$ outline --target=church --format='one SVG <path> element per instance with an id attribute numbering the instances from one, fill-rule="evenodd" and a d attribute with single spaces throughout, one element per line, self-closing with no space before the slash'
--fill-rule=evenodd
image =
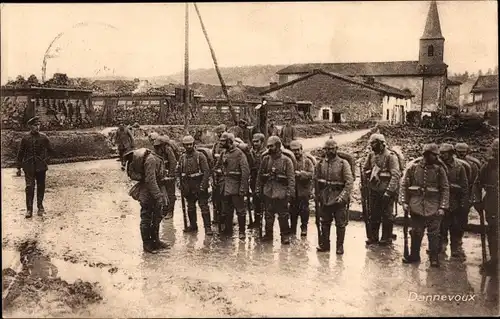
<path id="1" fill-rule="evenodd" d="M 324 63 L 294 64 L 278 71 L 280 85 L 300 78 L 318 69 L 368 81 L 375 81 L 411 93 L 412 97 L 411 104 L 411 111 L 448 113 L 458 108 L 458 97 L 453 94 L 461 83 L 448 79 L 448 65 L 444 63 L 444 49 L 445 39 L 442 34 L 437 4 L 433 0 L 430 4 L 424 31 L 420 40 L 418 60 L 410 61 L 375 62 L 361 63 Z"/>

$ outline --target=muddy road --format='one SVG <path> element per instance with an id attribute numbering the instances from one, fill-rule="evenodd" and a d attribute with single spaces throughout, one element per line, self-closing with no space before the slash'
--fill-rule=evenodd
<path id="1" fill-rule="evenodd" d="M 398 239 L 392 248 L 365 248 L 364 224 L 351 221 L 347 230 L 344 256 L 315 252 L 317 241 L 314 216 L 310 218 L 307 238 L 294 238 L 290 246 L 281 247 L 277 225 L 273 243 L 260 243 L 255 232 L 248 230 L 246 240 L 235 238 L 222 240 L 218 236 L 206 237 L 202 228 L 197 234 L 183 234 L 180 200 L 173 219 L 162 223 L 160 234 L 163 240 L 172 245 L 171 249 L 156 255 L 143 254 L 139 229 L 139 205 L 126 194 L 132 184 L 115 159 L 51 166 L 47 176 L 46 215 L 42 218 L 35 215 L 31 220 L 24 219 L 24 177 L 15 177 L 15 169 L 2 169 L 2 255 L 3 287 L 9 289 L 8 304 L 4 311 L 4 317 L 70 316 L 75 317 L 251 317 L 274 316 L 419 316 L 498 315 L 497 303 L 491 300 L 498 289 L 498 283 L 490 278 L 481 277 L 478 266 L 482 262 L 479 236 L 470 234 L 463 240 L 468 260 L 462 263 L 443 255 L 441 269 L 431 269 L 424 253 L 421 265 L 402 265 L 402 228 L 395 229 Z M 424 296 L 444 295 L 446 300 L 423 301 Z"/>

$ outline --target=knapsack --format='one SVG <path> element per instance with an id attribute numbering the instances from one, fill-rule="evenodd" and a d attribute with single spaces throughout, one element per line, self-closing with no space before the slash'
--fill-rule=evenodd
<path id="1" fill-rule="evenodd" d="M 131 180 L 138 181 L 143 181 L 145 176 L 144 165 L 147 158 L 151 152 L 148 148 L 141 148 L 133 151 L 131 159 L 127 163 L 127 174 Z"/>
<path id="2" fill-rule="evenodd" d="M 457 158 L 456 159 L 457 161 L 463 165 L 466 172 L 467 177 L 469 184 L 471 184 L 472 174 L 472 170 L 471 166 L 467 161 Z"/>
<path id="3" fill-rule="evenodd" d="M 284 155 L 288 157 L 292 160 L 294 170 L 298 169 L 297 168 L 297 161 L 295 157 L 295 156 L 292 151 L 288 150 L 289 149 L 282 148 L 281 150 Z M 265 156 L 269 155 L 269 151 L 267 150 L 265 151 L 264 151 L 262 155 L 262 159 L 264 159 Z"/>
<path id="4" fill-rule="evenodd" d="M 212 170 L 215 164 L 215 160 L 212 152 L 210 149 L 201 147 L 196 147 L 196 150 L 200 152 L 204 155 L 207 160 L 209 167 L 210 170 Z"/>
<path id="5" fill-rule="evenodd" d="M 406 170 L 412 166 L 416 164 L 420 163 L 420 161 L 424 158 L 421 156 L 419 157 L 418 157 L 408 163 L 406 168 L 404 169 Z M 437 164 L 442 167 L 445 171 L 447 174 L 448 170 L 448 169 L 445 163 L 438 157 L 438 162 Z"/>
<path id="6" fill-rule="evenodd" d="M 181 150 L 177 144 L 173 140 L 169 140 L 165 143 L 170 147 L 173 152 L 177 162 L 178 162 L 182 153 Z"/>
<path id="7" fill-rule="evenodd" d="M 354 180 L 356 179 L 355 166 L 356 164 L 355 159 L 353 155 L 342 151 L 337 151 L 337 155 L 341 158 L 345 160 L 349 163 L 351 170 L 352 175 Z"/>

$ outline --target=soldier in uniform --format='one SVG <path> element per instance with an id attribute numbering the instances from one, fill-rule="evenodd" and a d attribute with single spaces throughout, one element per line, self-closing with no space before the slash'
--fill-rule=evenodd
<path id="1" fill-rule="evenodd" d="M 392 234 L 394 217 L 393 214 L 393 207 L 396 200 L 399 189 L 400 171 L 399 163 L 397 155 L 387 149 L 385 138 L 382 134 L 371 134 L 369 141 L 372 150 L 369 155 L 364 165 L 363 172 L 369 182 L 370 195 L 369 202 L 370 212 L 371 238 L 366 241 L 368 245 L 379 243 L 381 245 L 390 245 L 392 242 Z M 382 221 L 382 237 L 379 242 L 379 229 Z"/>
<path id="2" fill-rule="evenodd" d="M 144 172 L 144 177 L 143 181 L 138 183 L 138 200 L 141 206 L 140 219 L 140 230 L 143 243 L 143 251 L 155 254 L 160 249 L 165 249 L 170 246 L 159 239 L 159 227 L 163 216 L 163 212 L 167 204 L 164 195 L 161 190 L 161 184 L 165 176 L 164 164 L 162 158 L 154 152 L 146 155 L 143 168 Z M 132 150 L 123 155 L 126 161 L 132 161 L 133 151 Z"/>
<path id="3" fill-rule="evenodd" d="M 127 128 L 125 126 L 122 122 L 120 124 L 117 131 L 116 132 L 115 141 L 115 145 L 117 145 L 118 150 L 120 159 L 121 161 L 121 169 L 125 171 L 125 163 L 124 154 L 134 148 L 134 140 L 132 132 Z"/>
<path id="4" fill-rule="evenodd" d="M 168 198 L 168 204 L 165 208 L 164 217 L 172 218 L 173 216 L 176 198 L 175 193 L 175 178 L 176 174 L 177 162 L 175 155 L 171 147 L 170 148 L 167 144 L 169 140 L 167 136 L 157 136 L 153 142 L 155 153 L 162 157 L 164 161 L 166 171 L 165 172 L 165 178 L 161 185 L 162 192 L 164 192 Z"/>
<path id="5" fill-rule="evenodd" d="M 449 205 L 449 209 L 446 211 L 441 223 L 440 232 L 440 244 L 441 252 L 445 252 L 448 244 L 448 231 L 450 234 L 450 239 L 451 253 L 452 257 L 463 258 L 465 257 L 461 244 L 462 223 L 464 216 L 468 214 L 469 200 L 469 184 L 466 171 L 464 165 L 453 156 L 455 151 L 453 145 L 444 142 L 439 149 L 439 156 L 443 161 L 447 167 L 447 176 L 450 190 Z"/>
<path id="6" fill-rule="evenodd" d="M 292 119 L 291 117 L 287 117 L 285 126 L 281 129 L 280 137 L 285 148 L 290 149 L 290 142 L 296 139 L 296 130 L 292 125 Z"/>
<path id="7" fill-rule="evenodd" d="M 249 128 L 246 126 L 248 126 L 248 122 L 244 119 L 240 119 L 238 123 L 238 126 L 234 127 L 234 132 L 235 138 L 240 138 L 244 143 L 249 144 L 250 144 L 251 138 L 251 132 Z"/>
<path id="8" fill-rule="evenodd" d="M 209 196 L 208 189 L 209 185 L 210 171 L 208 161 L 204 154 L 199 151 L 195 150 L 194 145 L 195 140 L 192 136 L 188 135 L 182 138 L 182 141 L 185 151 L 180 158 L 177 167 L 177 174 L 180 179 L 180 184 L 182 196 L 186 199 L 187 205 L 187 212 L 190 224 L 184 232 L 198 232 L 196 208 L 196 202 L 198 202 L 202 216 L 206 235 L 212 235 L 210 216 L 210 211 L 208 203 Z"/>
<path id="9" fill-rule="evenodd" d="M 279 131 L 275 124 L 275 120 L 273 119 L 271 119 L 270 122 L 268 129 L 268 136 L 277 136 L 279 135 Z"/>
<path id="10" fill-rule="evenodd" d="M 221 192 L 219 187 L 221 182 L 217 179 L 221 175 L 213 174 L 212 185 L 212 201 L 214 213 L 214 218 L 213 222 L 217 223 L 220 216 L 219 215 L 222 209 L 222 197 L 220 196 Z M 226 125 L 221 124 L 215 128 L 214 131 L 216 135 L 217 141 L 212 148 L 212 153 L 214 157 L 215 162 L 217 162 L 221 155 L 224 150 L 219 140 L 221 136 L 227 129 Z"/>
<path id="11" fill-rule="evenodd" d="M 244 199 L 248 192 L 250 173 L 250 168 L 246 156 L 243 151 L 234 144 L 235 138 L 232 133 L 222 133 L 220 141 L 224 151 L 214 167 L 219 176 L 221 195 L 223 199 L 222 202 L 222 212 L 221 217 L 225 228 L 224 233 L 229 235 L 232 231 L 233 214 L 235 209 L 238 217 L 239 238 L 244 240 L 245 236 L 246 211 Z"/>
<path id="12" fill-rule="evenodd" d="M 26 218 L 31 218 L 33 214 L 33 207 L 35 184 L 36 182 L 37 196 L 37 213 L 40 217 L 45 213 L 43 202 L 45 191 L 45 187 L 46 173 L 48 169 L 49 152 L 52 156 L 53 152 L 51 144 L 47 136 L 39 131 L 40 125 L 38 117 L 34 117 L 27 122 L 30 127 L 30 132 L 22 138 L 17 156 L 17 176 L 21 176 L 21 168 L 24 170 L 26 187 L 25 189 L 26 197 Z"/>
<path id="13" fill-rule="evenodd" d="M 267 147 L 270 153 L 263 157 L 258 173 L 256 191 L 258 195 L 263 194 L 266 208 L 265 217 L 265 234 L 263 238 L 264 242 L 273 240 L 273 230 L 275 218 L 275 214 L 278 214 L 278 218 L 281 236 L 281 243 L 286 245 L 290 244 L 289 235 L 289 213 L 288 206 L 295 195 L 295 174 L 292 160 L 281 153 L 281 140 L 276 136 L 270 136 L 267 141 Z"/>
<path id="14" fill-rule="evenodd" d="M 253 196 L 252 199 L 256 222 L 259 227 L 262 223 L 262 202 L 261 197 L 256 194 L 257 177 L 259 168 L 262 161 L 262 155 L 266 150 L 265 143 L 265 137 L 263 133 L 258 133 L 253 135 L 253 141 L 251 152 L 254 159 L 253 163 L 253 167 L 251 168 L 250 181 L 250 187 Z"/>
<path id="15" fill-rule="evenodd" d="M 437 145 L 433 143 L 424 145 L 422 161 L 415 163 L 408 168 L 405 173 L 401 184 L 400 201 L 403 207 L 403 210 L 408 211 L 411 216 L 411 254 L 407 257 L 403 258 L 403 263 L 415 263 L 420 262 L 420 248 L 426 227 L 429 245 L 431 267 L 439 267 L 439 234 L 441 221 L 445 213 L 449 206 L 449 185 L 446 171 L 438 162 L 439 149 Z"/>
<path id="16" fill-rule="evenodd" d="M 292 141 L 290 147 L 296 158 L 297 162 L 297 167 L 295 172 L 296 182 L 296 195 L 290 206 L 291 229 L 291 233 L 295 235 L 297 230 L 298 219 L 300 215 L 301 223 L 301 236 L 307 236 L 307 228 L 309 217 L 309 202 L 312 192 L 312 179 L 314 175 L 314 163 L 308 157 L 304 155 L 302 144 L 298 141 Z"/>
<path id="17" fill-rule="evenodd" d="M 487 230 L 487 237 L 489 250 L 491 258 L 483 267 L 488 272 L 494 275 L 497 275 L 498 269 L 498 219 L 499 199 L 498 195 L 499 189 L 498 170 L 499 160 L 498 162 L 499 152 L 499 140 L 498 138 L 493 141 L 488 160 L 481 168 L 473 187 L 473 196 L 472 200 L 476 211 L 480 212 L 485 211 L 486 219 L 488 225 Z M 483 189 L 485 192 L 484 198 L 482 195 Z"/>
<path id="18" fill-rule="evenodd" d="M 325 141 L 324 150 L 327 158 L 321 160 L 316 166 L 314 179 L 315 183 L 315 197 L 321 208 L 320 214 L 321 233 L 322 237 L 319 244 L 318 251 L 323 252 L 330 251 L 330 233 L 332 221 L 335 219 L 335 223 L 337 235 L 336 242 L 336 254 L 344 254 L 343 246 L 345 235 L 346 227 L 348 223 L 347 213 L 347 204 L 353 188 L 353 183 L 354 179 L 352 175 L 351 168 L 348 162 L 337 155 L 338 144 L 332 139 Z"/>

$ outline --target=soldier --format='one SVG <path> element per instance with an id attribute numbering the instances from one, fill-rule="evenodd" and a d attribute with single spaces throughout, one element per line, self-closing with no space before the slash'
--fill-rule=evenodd
<path id="1" fill-rule="evenodd" d="M 234 144 L 235 138 L 232 133 L 222 133 L 220 141 L 224 151 L 215 166 L 215 170 L 219 172 L 221 194 L 222 198 L 222 212 L 221 217 L 225 227 L 224 233 L 229 235 L 232 231 L 233 214 L 235 209 L 238 217 L 239 238 L 244 240 L 245 236 L 246 211 L 244 199 L 248 192 L 250 172 L 249 165 L 246 156 L 243 151 Z"/>
<path id="2" fill-rule="evenodd" d="M 267 141 L 267 146 L 269 154 L 263 157 L 258 173 L 257 180 L 256 195 L 263 194 L 266 207 L 265 218 L 265 234 L 263 238 L 264 242 L 273 240 L 273 229 L 275 218 L 275 214 L 278 214 L 278 218 L 281 236 L 281 243 L 285 245 L 290 244 L 289 236 L 289 215 L 288 206 L 295 195 L 295 177 L 293 163 L 291 159 L 281 153 L 281 140 L 276 136 L 270 136 Z"/>
<path id="3" fill-rule="evenodd" d="M 307 228 L 309 217 L 309 202 L 312 192 L 312 179 L 314 175 L 314 163 L 308 157 L 304 155 L 302 144 L 298 141 L 292 141 L 290 147 L 295 156 L 297 161 L 297 165 L 295 173 L 296 183 L 296 195 L 290 206 L 291 206 L 291 233 L 295 235 L 297 230 L 298 218 L 300 215 L 301 223 L 301 236 L 307 236 Z"/>
<path id="4" fill-rule="evenodd" d="M 220 216 L 219 215 L 222 209 L 222 200 L 220 187 L 220 181 L 217 179 L 221 176 L 215 173 L 212 180 L 212 201 L 214 213 L 214 217 L 213 222 L 217 223 Z M 214 157 L 216 163 L 220 157 L 223 150 L 221 143 L 219 143 L 220 136 L 227 130 L 226 125 L 221 124 L 214 129 L 217 140 L 214 144 L 212 149 L 212 153 Z"/>
<path id="5" fill-rule="evenodd" d="M 426 227 L 429 244 L 431 267 L 439 267 L 439 234 L 441 221 L 445 213 L 449 206 L 449 185 L 446 171 L 438 163 L 439 150 L 437 145 L 433 143 L 424 145 L 423 152 L 423 160 L 413 164 L 406 170 L 401 184 L 400 201 L 405 211 L 408 211 L 411 216 L 411 252 L 409 256 L 403 259 L 403 263 L 413 263 L 420 262 L 420 248 Z"/>
<path id="6" fill-rule="evenodd" d="M 249 144 L 251 140 L 251 132 L 249 128 L 246 126 L 248 126 L 248 122 L 244 119 L 240 119 L 238 123 L 238 126 L 234 127 L 234 132 L 235 138 L 240 138 L 244 143 Z"/>
<path id="7" fill-rule="evenodd" d="M 130 193 L 133 198 L 139 201 L 141 207 L 140 218 L 140 230 L 143 243 L 143 251 L 154 254 L 160 249 L 165 249 L 170 246 L 159 239 L 159 228 L 165 207 L 168 204 L 166 198 L 161 190 L 161 184 L 165 176 L 164 165 L 162 157 L 155 153 L 148 150 L 140 156 L 135 156 L 134 151 L 130 151 L 123 155 L 128 163 L 128 172 L 133 168 L 142 167 L 143 177 L 131 190 Z M 136 191 L 136 195 L 131 194 Z"/>
<path id="8" fill-rule="evenodd" d="M 371 238 L 366 241 L 367 245 L 379 243 L 381 245 L 390 245 L 392 241 L 393 219 L 394 221 L 393 211 L 393 207 L 396 200 L 399 188 L 400 173 L 401 169 L 397 155 L 393 152 L 387 149 L 385 138 L 382 134 L 371 134 L 369 141 L 372 150 L 369 155 L 364 165 L 363 172 L 369 182 L 368 186 L 370 190 L 369 201 L 370 212 Z M 379 229 L 382 221 L 382 237 L 379 242 Z"/>
<path id="9" fill-rule="evenodd" d="M 170 148 L 167 144 L 169 140 L 167 136 L 157 136 L 153 142 L 155 153 L 162 157 L 164 161 L 166 171 L 165 172 L 165 178 L 161 185 L 162 192 L 164 192 L 168 198 L 168 204 L 165 208 L 164 217 L 171 218 L 173 217 L 174 210 L 176 198 L 175 193 L 175 178 L 176 174 L 177 162 L 176 157 L 171 147 Z"/>
<path id="10" fill-rule="evenodd" d="M 450 239 L 451 253 L 452 257 L 463 258 L 465 257 L 461 244 L 462 223 L 464 216 L 468 214 L 469 196 L 469 187 L 467 175 L 464 165 L 453 156 L 455 151 L 453 145 L 444 142 L 439 149 L 439 156 L 443 161 L 447 168 L 447 176 L 450 190 L 449 203 L 449 209 L 446 211 L 441 223 L 440 232 L 440 244 L 441 252 L 445 253 L 448 242 L 448 232 L 450 232 Z"/>
<path id="11" fill-rule="evenodd" d="M 279 135 L 279 131 L 275 124 L 275 120 L 273 119 L 271 119 L 270 122 L 268 129 L 268 136 L 277 136 Z"/>
<path id="12" fill-rule="evenodd" d="M 350 165 L 347 161 L 337 156 L 337 143 L 332 139 L 325 141 L 324 150 L 327 158 L 321 160 L 316 166 L 314 179 L 315 183 L 315 197 L 320 206 L 321 240 L 317 249 L 320 252 L 330 251 L 330 230 L 333 219 L 335 219 L 335 223 L 337 235 L 336 242 L 336 254 L 344 254 L 343 246 L 346 227 L 348 223 L 347 213 L 347 205 L 353 186 L 353 178 Z"/>
<path id="13" fill-rule="evenodd" d="M 121 169 L 125 171 L 125 163 L 124 154 L 134 148 L 134 140 L 132 132 L 127 128 L 125 127 L 123 123 L 120 123 L 120 124 L 117 131 L 116 132 L 115 141 L 115 145 L 117 145 L 118 150 L 120 159 L 121 161 Z"/>
<path id="14" fill-rule="evenodd" d="M 262 223 L 262 202 L 261 197 L 256 194 L 257 177 L 259 168 L 262 161 L 262 154 L 267 150 L 264 144 L 265 138 L 264 134 L 258 133 L 253 135 L 253 146 L 251 150 L 252 155 L 254 159 L 253 163 L 253 167 L 251 167 L 250 182 L 250 187 L 253 195 L 252 199 L 255 216 L 255 221 L 257 226 L 261 227 Z"/>
<path id="15" fill-rule="evenodd" d="M 476 158 L 470 155 L 469 156 L 470 150 L 469 146 L 465 143 L 457 143 L 455 146 L 455 151 L 458 158 L 463 160 L 467 162 L 471 167 L 471 175 L 469 179 L 469 183 L 470 189 L 472 189 L 473 183 L 477 177 L 481 166 L 481 162 Z"/>
<path id="16" fill-rule="evenodd" d="M 497 137 L 494 141 L 490 150 L 488 161 L 482 165 L 477 178 L 474 183 L 472 200 L 475 208 L 481 215 L 484 210 L 486 216 L 486 220 L 488 225 L 487 230 L 487 237 L 489 250 L 491 259 L 483 265 L 484 269 L 488 272 L 496 276 L 498 269 L 498 210 L 499 206 L 498 197 L 499 184 L 498 175 L 498 167 L 499 163 L 498 159 L 499 153 L 499 140 Z M 482 195 L 483 189 L 485 192 L 484 198 Z"/>
<path id="17" fill-rule="evenodd" d="M 294 127 L 292 125 L 292 118 L 287 116 L 286 121 L 287 121 L 285 125 L 282 129 L 280 135 L 280 137 L 282 141 L 285 148 L 290 149 L 290 142 L 296 139 L 296 131 Z"/>
<path id="18" fill-rule="evenodd" d="M 198 232 L 196 208 L 196 202 L 198 202 L 202 216 L 206 235 L 212 235 L 210 216 L 210 212 L 208 203 L 209 195 L 208 191 L 210 172 L 208 161 L 204 154 L 194 149 L 194 138 L 188 134 L 182 140 L 185 151 L 180 158 L 177 167 L 177 173 L 180 179 L 180 184 L 182 196 L 187 200 L 187 212 L 190 224 L 184 232 Z"/>
<path id="19" fill-rule="evenodd" d="M 21 176 L 21 168 L 24 170 L 26 187 L 25 189 L 26 197 L 26 218 L 31 218 L 33 214 L 33 206 L 35 186 L 36 181 L 37 195 L 37 214 L 42 217 L 45 211 L 43 204 L 45 189 L 46 172 L 48 169 L 48 156 L 53 154 L 53 150 L 50 142 L 47 136 L 40 132 L 40 123 L 38 117 L 34 117 L 27 122 L 30 127 L 30 133 L 26 135 L 22 138 L 17 156 L 17 176 Z"/>

